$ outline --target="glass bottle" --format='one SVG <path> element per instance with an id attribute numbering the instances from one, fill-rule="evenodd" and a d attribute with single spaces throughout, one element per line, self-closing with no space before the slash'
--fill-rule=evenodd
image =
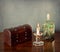
<path id="1" fill-rule="evenodd" d="M 45 23 L 44 23 L 42 27 L 44 40 L 50 39 L 48 40 L 54 40 L 55 27 L 55 26 L 54 22 L 50 19 L 50 14 L 48 12 L 47 17 L 47 19 Z"/>

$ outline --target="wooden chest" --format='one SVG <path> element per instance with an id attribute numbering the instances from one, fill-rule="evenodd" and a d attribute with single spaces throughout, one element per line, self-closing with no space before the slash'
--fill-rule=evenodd
<path id="1" fill-rule="evenodd" d="M 10 46 L 15 46 L 22 43 L 29 41 L 32 39 L 32 29 L 30 25 L 26 24 L 24 25 L 20 25 L 22 26 L 12 28 L 6 29 L 4 31 L 4 42 Z"/>

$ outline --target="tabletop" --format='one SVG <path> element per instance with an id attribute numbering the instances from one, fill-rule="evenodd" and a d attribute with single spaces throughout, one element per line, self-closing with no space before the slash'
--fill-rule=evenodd
<path id="1" fill-rule="evenodd" d="M 10 47 L 6 44 L 4 42 L 4 52 L 60 52 L 60 32 L 56 32 L 54 35 L 54 41 L 50 42 L 51 41 L 45 41 L 44 45 L 42 46 L 33 46 L 33 41 L 29 41 L 16 46 L 17 47 Z"/>

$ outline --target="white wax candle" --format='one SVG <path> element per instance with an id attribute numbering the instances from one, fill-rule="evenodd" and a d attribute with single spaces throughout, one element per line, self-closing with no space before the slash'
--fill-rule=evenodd
<path id="1" fill-rule="evenodd" d="M 50 20 L 50 14 L 48 12 L 47 16 L 47 20 Z"/>
<path id="2" fill-rule="evenodd" d="M 40 26 L 41 25 L 37 24 L 37 30 L 36 28 L 37 34 L 38 36 L 40 31 Z"/>
<path id="3" fill-rule="evenodd" d="M 39 29 L 37 27 L 37 36 L 39 33 Z"/>

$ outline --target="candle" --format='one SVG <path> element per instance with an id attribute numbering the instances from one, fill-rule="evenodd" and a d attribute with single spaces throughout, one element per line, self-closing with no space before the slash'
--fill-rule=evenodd
<path id="1" fill-rule="evenodd" d="M 38 36 L 40 31 L 40 26 L 41 25 L 37 24 L 37 29 L 36 30 Z"/>
<path id="2" fill-rule="evenodd" d="M 50 14 L 48 12 L 47 16 L 47 20 L 50 20 Z"/>

